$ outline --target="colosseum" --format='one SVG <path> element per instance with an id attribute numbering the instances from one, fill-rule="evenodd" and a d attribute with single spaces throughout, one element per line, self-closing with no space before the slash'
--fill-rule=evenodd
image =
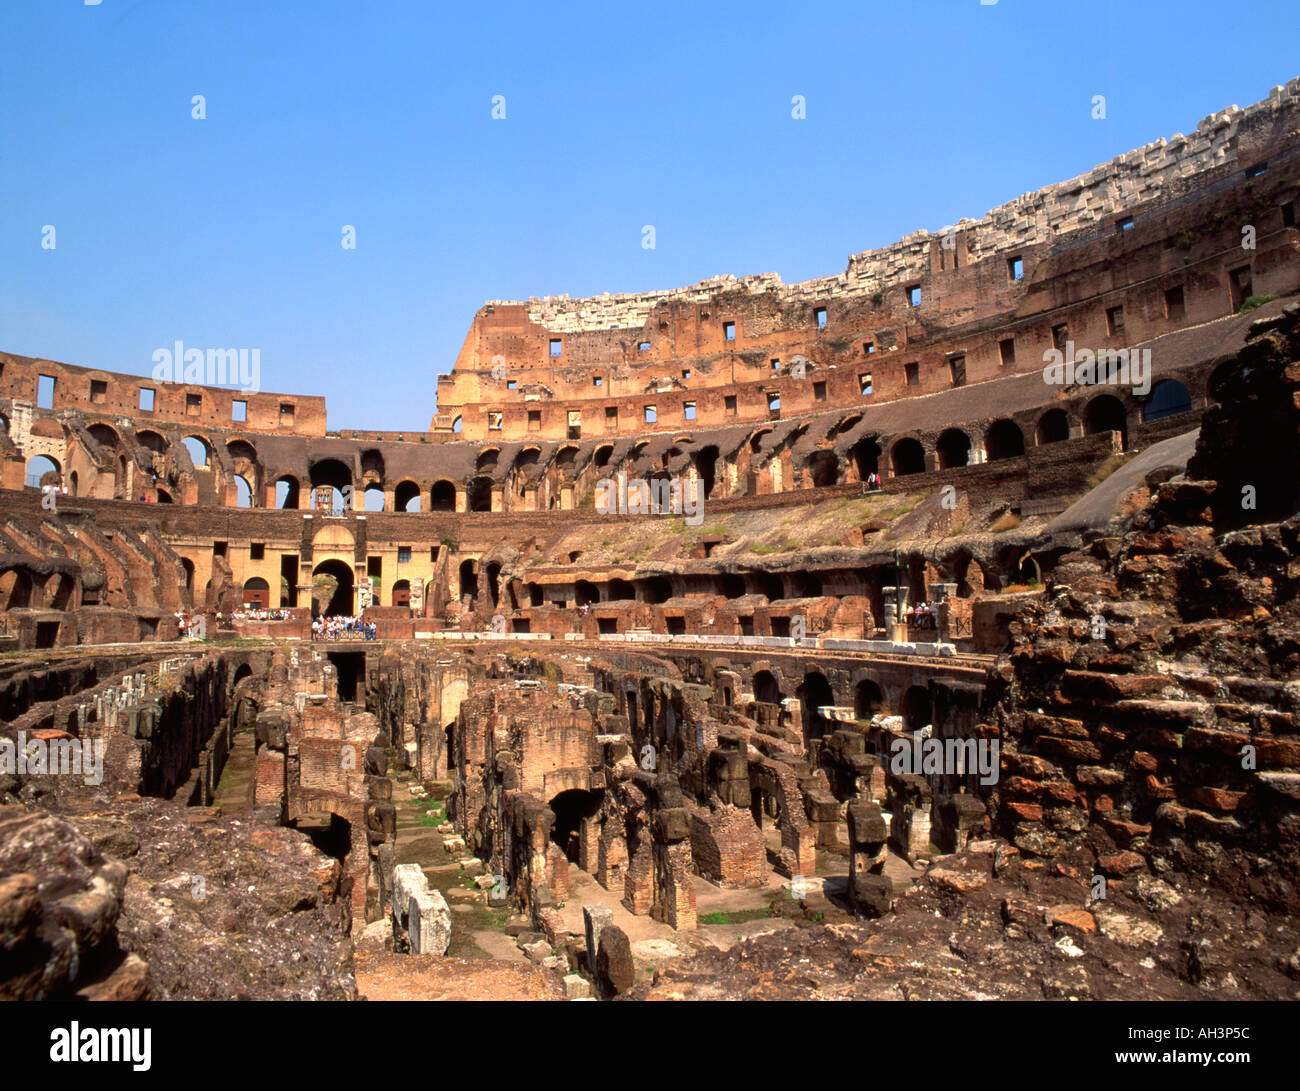
<path id="1" fill-rule="evenodd" d="M 1300 995 L 1300 306 L 1300 78 L 1267 96 L 937 232 L 918 231 L 812 281 L 725 275 L 668 291 L 487 301 L 473 316 L 425 432 L 330 430 L 324 397 L 239 388 L 240 353 L 189 349 L 149 377 L 0 352 L 0 997 L 372 999 L 1293 999 Z"/>

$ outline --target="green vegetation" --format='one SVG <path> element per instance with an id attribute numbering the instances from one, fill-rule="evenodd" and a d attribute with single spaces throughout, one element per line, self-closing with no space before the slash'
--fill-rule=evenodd
<path id="1" fill-rule="evenodd" d="M 746 910 L 720 911 L 704 914 L 698 918 L 698 923 L 702 925 L 732 925 L 745 923 L 756 920 L 769 919 L 776 915 L 770 906 Z"/>
<path id="2" fill-rule="evenodd" d="M 1237 314 L 1240 315 L 1246 314 L 1264 304 L 1275 300 L 1279 297 L 1275 294 L 1269 294 L 1265 295 L 1252 295 L 1244 300 Z"/>

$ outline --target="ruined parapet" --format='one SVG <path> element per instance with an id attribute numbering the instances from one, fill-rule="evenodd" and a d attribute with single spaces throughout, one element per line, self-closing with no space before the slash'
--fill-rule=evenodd
<path id="1" fill-rule="evenodd" d="M 899 854 L 912 863 L 928 854 L 931 836 L 931 789 L 922 776 L 910 774 L 891 775 L 888 780 L 888 807 L 892 817 L 890 827 L 890 843 Z"/>
<path id="2" fill-rule="evenodd" d="M 878 917 L 889 911 L 893 902 L 893 884 L 882 872 L 887 859 L 890 822 L 877 803 L 859 802 L 848 805 L 847 822 L 849 853 L 849 894 L 856 913 L 861 916 Z"/>
<path id="3" fill-rule="evenodd" d="M 393 868 L 393 888 L 391 917 L 395 951 L 444 956 L 450 944 L 452 923 L 450 910 L 440 890 L 429 890 L 427 878 L 419 864 L 401 864 Z"/>
<path id="4" fill-rule="evenodd" d="M 934 809 L 935 817 L 933 832 L 933 841 L 943 853 L 961 852 L 972 839 L 987 828 L 986 808 L 983 802 L 974 796 L 963 793 L 942 799 Z"/>

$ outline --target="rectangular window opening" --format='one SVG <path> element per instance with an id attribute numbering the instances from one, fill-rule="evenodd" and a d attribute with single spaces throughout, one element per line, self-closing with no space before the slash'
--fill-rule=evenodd
<path id="1" fill-rule="evenodd" d="M 814 309 L 814 313 L 817 327 L 820 329 L 826 328 L 828 324 L 828 316 L 826 307 L 818 307 Z"/>
<path id="2" fill-rule="evenodd" d="M 488 424 L 489 430 L 501 430 L 503 416 L 502 412 L 490 412 L 487 414 L 488 420 Z"/>
<path id="3" fill-rule="evenodd" d="M 1008 274 L 1011 281 L 1019 281 L 1023 279 L 1023 259 L 1019 257 L 1008 258 Z"/>
<path id="4" fill-rule="evenodd" d="M 1114 336 L 1123 332 L 1124 328 L 1124 314 L 1122 306 L 1117 306 L 1106 309 L 1107 330 L 1109 335 Z"/>
<path id="5" fill-rule="evenodd" d="M 696 420 L 696 403 L 692 402 L 686 402 L 683 407 L 685 420 L 690 421 Z"/>
<path id="6" fill-rule="evenodd" d="M 549 353 L 551 357 L 559 357 L 562 353 L 562 339 L 549 339 Z"/>
<path id="7" fill-rule="evenodd" d="M 735 322 L 728 321 L 723 323 L 724 337 L 726 341 L 736 341 L 736 327 Z"/>
<path id="8" fill-rule="evenodd" d="M 863 373 L 858 376 L 861 395 L 870 395 L 873 391 L 873 377 L 871 373 Z"/>
<path id="9" fill-rule="evenodd" d="M 295 409 L 293 403 L 281 403 L 279 407 L 279 422 L 281 427 L 292 427 L 294 424 L 294 419 Z"/>
<path id="10" fill-rule="evenodd" d="M 247 422 L 247 401 L 235 399 L 232 402 L 232 421 L 237 422 Z"/>
<path id="11" fill-rule="evenodd" d="M 539 410 L 530 410 L 528 413 L 527 426 L 529 431 L 539 431 L 541 424 L 541 414 Z"/>
<path id="12" fill-rule="evenodd" d="M 966 359 L 965 355 L 958 355 L 949 358 L 948 363 L 950 370 L 951 383 L 953 387 L 958 387 L 966 385 Z"/>
<path id="13" fill-rule="evenodd" d="M 408 546 L 399 546 L 397 552 L 397 560 L 399 564 L 409 563 L 411 561 L 412 547 Z"/>
<path id="14" fill-rule="evenodd" d="M 638 342 L 638 351 L 644 352 L 650 350 L 650 342 L 646 341 Z"/>
<path id="15" fill-rule="evenodd" d="M 202 394 L 187 393 L 185 409 L 187 416 L 200 416 L 202 409 Z"/>
<path id="16" fill-rule="evenodd" d="M 910 307 L 920 307 L 922 298 L 921 287 L 919 284 L 911 285 L 906 288 Z"/>
<path id="17" fill-rule="evenodd" d="M 815 381 L 813 387 L 814 401 L 823 402 L 827 400 L 827 387 L 825 381 Z"/>
<path id="18" fill-rule="evenodd" d="M 140 388 L 138 408 L 142 411 L 151 412 L 154 410 L 155 395 L 155 390 L 148 388 Z"/>
<path id="19" fill-rule="evenodd" d="M 1052 327 L 1052 338 L 1054 348 L 1060 351 L 1065 351 L 1067 342 L 1069 339 L 1069 329 L 1067 323 L 1062 323 Z"/>
<path id="20" fill-rule="evenodd" d="M 919 384 L 919 362 L 912 362 L 905 364 L 905 385 L 911 387 Z"/>
<path id="21" fill-rule="evenodd" d="M 737 397 L 734 395 L 724 395 L 724 410 L 727 416 L 735 416 L 737 413 Z"/>
<path id="22" fill-rule="evenodd" d="M 90 385 L 90 399 L 92 403 L 99 404 L 104 404 L 107 400 L 107 382 L 104 380 L 91 380 Z"/>
<path id="23" fill-rule="evenodd" d="M 1185 316 L 1184 289 L 1181 285 L 1165 290 L 1165 306 L 1167 319 L 1181 319 Z"/>
<path id="24" fill-rule="evenodd" d="M 1007 367 L 1014 365 L 1015 359 L 1015 345 L 1014 338 L 1007 338 L 999 341 L 1000 362 L 1002 366 Z"/>
<path id="25" fill-rule="evenodd" d="M 598 375 L 592 377 L 592 385 L 597 388 L 602 387 L 603 383 L 603 378 Z"/>
<path id="26" fill-rule="evenodd" d="M 265 553 L 265 543 L 255 542 L 250 544 L 250 561 L 260 561 L 264 559 Z"/>
<path id="27" fill-rule="evenodd" d="M 657 423 L 657 410 L 655 406 L 651 405 L 644 406 L 644 419 L 645 423 Z"/>
<path id="28" fill-rule="evenodd" d="M 42 409 L 52 409 L 56 380 L 54 376 L 40 375 L 38 379 L 37 406 Z"/>

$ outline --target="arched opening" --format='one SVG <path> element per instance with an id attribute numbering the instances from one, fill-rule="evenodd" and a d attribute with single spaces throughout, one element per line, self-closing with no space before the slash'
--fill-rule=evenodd
<path id="1" fill-rule="evenodd" d="M 291 475 L 282 475 L 276 482 L 276 509 L 296 509 L 300 506 L 299 501 L 300 488 L 298 479 Z"/>
<path id="2" fill-rule="evenodd" d="M 824 592 L 821 578 L 814 573 L 806 572 L 801 572 L 794 575 L 796 593 L 794 597 L 803 598 L 813 598 L 822 596 Z"/>
<path id="3" fill-rule="evenodd" d="M 993 423 L 986 432 L 985 445 L 988 460 L 993 461 L 1022 456 L 1025 450 L 1023 433 L 1013 420 L 1003 418 Z"/>
<path id="4" fill-rule="evenodd" d="M 0 602 L 5 610 L 9 610 L 30 607 L 34 586 L 30 573 L 26 569 L 14 568 L 0 574 Z"/>
<path id="5" fill-rule="evenodd" d="M 575 602 L 578 607 L 599 603 L 599 594 L 595 585 L 585 580 L 578 580 L 575 584 Z"/>
<path id="6" fill-rule="evenodd" d="M 208 467 L 210 456 L 210 448 L 206 441 L 199 437 L 191 435 L 183 438 L 182 443 L 186 450 L 195 469 Z"/>
<path id="7" fill-rule="evenodd" d="M 410 603 L 410 585 L 409 580 L 403 579 L 395 582 L 392 587 L 391 594 L 391 605 L 394 607 L 409 607 Z"/>
<path id="8" fill-rule="evenodd" d="M 372 448 L 362 452 L 360 458 L 361 477 L 363 481 L 382 486 L 385 478 L 385 463 L 382 453 L 377 449 Z"/>
<path id="9" fill-rule="evenodd" d="M 351 850 L 351 824 L 345 819 L 333 813 L 323 815 L 308 815 L 300 817 L 291 824 L 294 829 L 307 835 L 317 850 L 326 855 L 341 862 L 346 860 Z"/>
<path id="10" fill-rule="evenodd" d="M 270 595 L 268 582 L 260 577 L 252 577 L 244 582 L 242 600 L 245 607 L 261 610 L 270 608 Z"/>
<path id="11" fill-rule="evenodd" d="M 580 858 L 581 828 L 584 821 L 593 817 L 599 812 L 603 799 L 603 792 L 572 789 L 561 792 L 551 800 L 549 806 L 556 819 L 551 831 L 551 839 L 561 850 L 570 863 L 577 864 Z"/>
<path id="12" fill-rule="evenodd" d="M 861 721 L 868 721 L 885 709 L 883 693 L 877 682 L 866 678 L 857 684 L 855 692 L 855 717 Z"/>
<path id="13" fill-rule="evenodd" d="M 1123 403 L 1113 395 L 1103 394 L 1094 398 L 1086 407 L 1084 417 L 1084 435 L 1100 434 L 1107 432 L 1120 432 L 1122 448 L 1127 449 L 1127 416 Z"/>
<path id="14" fill-rule="evenodd" d="M 669 600 L 672 596 L 672 587 L 670 581 L 664 577 L 655 577 L 645 581 L 644 599 L 649 604 L 661 604 Z"/>
<path id="15" fill-rule="evenodd" d="M 75 496 L 79 495 L 78 490 L 78 484 L 79 480 L 77 472 L 74 469 L 69 475 L 69 488 L 71 495 Z M 161 502 L 164 493 L 163 490 L 159 490 L 159 498 Z M 168 500 L 162 502 L 170 502 L 170 497 Z"/>
<path id="16" fill-rule="evenodd" d="M 193 561 L 188 558 L 181 558 L 181 563 L 184 574 L 184 590 L 190 592 L 194 589 L 195 575 L 195 565 Z"/>
<path id="17" fill-rule="evenodd" d="M 826 677 L 820 671 L 811 671 L 805 674 L 803 681 L 795 692 L 800 701 L 805 746 L 809 745 L 813 740 L 822 738 L 830 730 L 828 722 L 819 710 L 821 707 L 834 705 L 833 691 Z"/>
<path id="18" fill-rule="evenodd" d="M 476 462 L 476 471 L 479 473 L 491 473 L 497 466 L 499 455 L 499 448 L 488 448 L 481 451 L 478 456 Z"/>
<path id="19" fill-rule="evenodd" d="M 1015 579 L 1016 584 L 1037 585 L 1041 580 L 1041 573 L 1038 563 L 1030 554 L 1026 553 L 1018 562 Z"/>
<path id="20" fill-rule="evenodd" d="M 1184 384 L 1176 380 L 1168 379 L 1155 384 L 1143 406 L 1143 420 L 1152 421 L 1192 411 L 1192 404 L 1190 393 Z"/>
<path id="21" fill-rule="evenodd" d="M 253 505 L 253 498 L 251 486 L 244 477 L 236 475 L 234 479 L 234 483 L 236 491 L 236 506 L 240 508 L 251 508 Z"/>
<path id="22" fill-rule="evenodd" d="M 312 607 L 314 616 L 354 616 L 354 575 L 352 567 L 339 559 L 329 559 L 318 564 L 313 571 Z"/>
<path id="23" fill-rule="evenodd" d="M 444 479 L 434 483 L 431 489 L 430 500 L 430 511 L 454 511 L 456 502 L 455 486 L 453 482 Z"/>
<path id="24" fill-rule="evenodd" d="M 950 469 L 968 465 L 970 461 L 971 442 L 968 436 L 959 429 L 951 428 L 946 430 L 940 435 L 936 444 L 936 452 L 939 469 Z M 894 448 L 897 457 L 898 448 Z"/>
<path id="25" fill-rule="evenodd" d="M 754 699 L 759 703 L 778 704 L 782 698 L 779 684 L 773 674 L 766 670 L 761 670 L 755 673 L 753 680 Z"/>
<path id="26" fill-rule="evenodd" d="M 735 573 L 726 573 L 721 576 L 720 583 L 721 594 L 728 599 L 736 599 L 742 597 L 746 594 L 746 587 L 744 577 Z"/>
<path id="27" fill-rule="evenodd" d="M 363 510 L 367 512 L 383 512 L 385 508 L 385 496 L 382 488 L 377 485 L 370 485 L 364 488 L 363 497 Z M 399 505 L 398 510 L 402 510 Z"/>
<path id="28" fill-rule="evenodd" d="M 609 581 L 608 588 L 608 596 L 611 601 L 626 601 L 635 599 L 635 590 L 632 584 L 622 579 L 614 578 Z"/>
<path id="29" fill-rule="evenodd" d="M 1040 446 L 1050 443 L 1069 440 L 1069 419 L 1065 410 L 1060 408 L 1047 410 L 1039 419 L 1036 431 L 1036 443 Z"/>
<path id="30" fill-rule="evenodd" d="M 779 601 L 785 598 L 784 580 L 779 573 L 764 572 L 756 574 L 755 579 L 760 593 L 771 603 Z"/>
<path id="31" fill-rule="evenodd" d="M 406 480 L 398 483 L 394 491 L 394 500 L 396 512 L 421 512 L 421 497 L 419 485 L 412 481 Z"/>
<path id="32" fill-rule="evenodd" d="M 930 691 L 926 686 L 912 685 L 904 694 L 901 702 L 900 713 L 903 719 L 904 729 L 908 732 L 914 732 L 932 724 L 933 717 Z"/>
<path id="33" fill-rule="evenodd" d="M 601 468 L 609 464 L 615 447 L 611 444 L 606 444 L 597 448 L 595 454 L 594 463 L 596 467 Z"/>
<path id="34" fill-rule="evenodd" d="M 338 493 L 335 511 L 340 509 L 342 502 L 342 490 L 353 484 L 352 471 L 339 459 L 327 458 L 313 464 L 310 468 L 310 482 L 313 489 L 321 489 L 328 487 Z"/>
<path id="35" fill-rule="evenodd" d="M 894 475 L 900 476 L 925 472 L 925 456 L 923 447 L 917 439 L 909 437 L 896 442 L 891 453 L 891 459 Z"/>
<path id="36" fill-rule="evenodd" d="M 64 573 L 55 573 L 46 583 L 45 605 L 47 609 L 62 611 L 67 610 L 70 604 L 76 581 L 69 575 Z"/>
<path id="37" fill-rule="evenodd" d="M 856 467 L 859 479 L 864 481 L 872 474 L 879 472 L 879 461 L 882 450 L 875 436 L 869 435 L 861 438 L 853 444 L 849 451 L 849 456 Z"/>
<path id="38" fill-rule="evenodd" d="M 26 484 L 32 487 L 53 486 L 58 487 L 61 482 L 61 473 L 58 463 L 51 457 L 44 455 L 35 455 L 27 462 L 26 471 Z"/>
<path id="39" fill-rule="evenodd" d="M 227 450 L 232 459 L 237 460 L 241 459 L 254 465 L 257 461 L 257 453 L 252 444 L 244 440 L 232 440 L 227 445 Z"/>
<path id="40" fill-rule="evenodd" d="M 832 450 L 819 450 L 809 456 L 808 466 L 814 487 L 827 487 L 837 484 L 839 476 L 839 459 Z"/>
<path id="41" fill-rule="evenodd" d="M 162 503 L 169 504 L 173 503 L 173 498 L 169 491 L 159 486 L 160 487 L 156 487 L 157 502 Z M 76 485 L 74 472 L 73 490 L 75 495 L 75 489 Z"/>
<path id="42" fill-rule="evenodd" d="M 166 454 L 169 444 L 165 437 L 159 432 L 149 429 L 140 429 L 135 434 L 136 440 L 140 445 L 157 454 Z"/>
<path id="43" fill-rule="evenodd" d="M 499 605 L 499 577 L 502 565 L 498 562 L 494 561 L 488 564 L 486 568 L 486 584 L 489 601 L 493 609 Z"/>
<path id="44" fill-rule="evenodd" d="M 717 461 L 720 455 L 719 448 L 715 445 L 708 445 L 700 450 L 692 452 L 689 457 L 702 484 L 702 497 L 707 498 L 712 497 L 716 481 Z"/>
<path id="45" fill-rule="evenodd" d="M 459 580 L 460 594 L 462 601 L 468 599 L 471 605 L 476 604 L 479 591 L 479 583 L 474 561 L 470 558 L 461 563 L 459 570 Z"/>
<path id="46" fill-rule="evenodd" d="M 468 492 L 468 503 L 470 512 L 490 512 L 492 508 L 492 489 L 493 483 L 491 477 L 481 476 L 473 479 L 470 484 Z"/>

